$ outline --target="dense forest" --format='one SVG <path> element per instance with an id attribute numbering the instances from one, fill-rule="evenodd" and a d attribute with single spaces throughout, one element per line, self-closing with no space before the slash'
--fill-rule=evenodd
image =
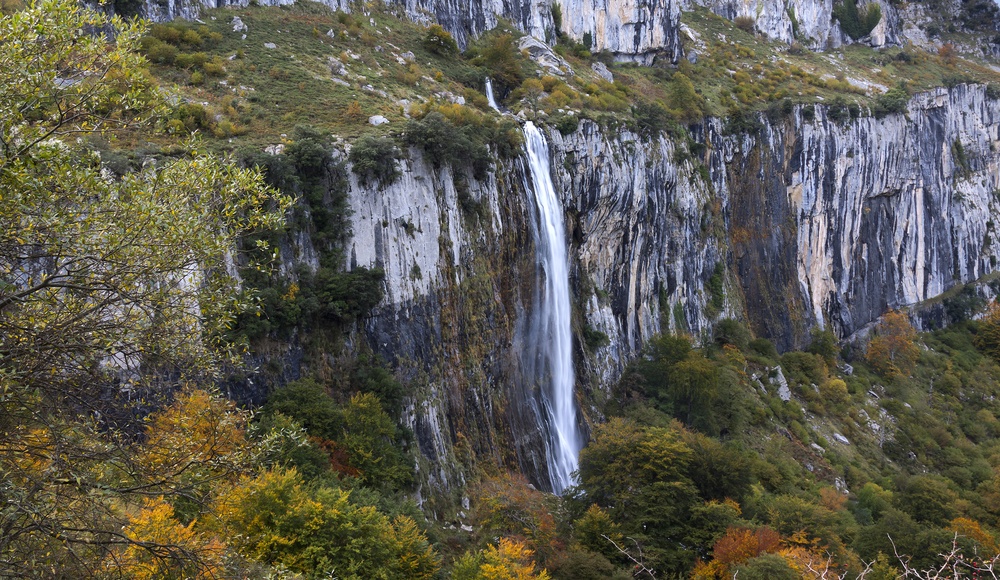
<path id="1" fill-rule="evenodd" d="M 998 73 L 947 50 L 850 48 L 847 59 L 880 59 L 886 77 L 910 79 L 872 96 L 843 79 L 763 56 L 777 49 L 753 35 L 752 23 L 726 21 L 702 11 L 691 16 L 703 32 L 724 28 L 735 41 L 697 59 L 659 67 L 619 66 L 583 42 L 560 35 L 554 49 L 568 65 L 590 71 L 614 66 L 616 79 L 546 74 L 517 45 L 519 33 L 506 22 L 461 49 L 446 29 L 406 21 L 384 6 L 371 7 L 370 20 L 316 4 L 212 10 L 199 22 L 146 23 L 64 0 L 41 0 L 30 5 L 3 1 L 0 19 L 0 438 L 0 577 L 455 579 L 741 578 L 994 578 L 1000 566 L 1000 308 L 995 278 L 957 286 L 929 304 L 894 310 L 849 339 L 814 325 L 804 348 L 779 351 L 732 308 L 733 287 L 721 262 L 705 271 L 709 327 L 690 329 L 680 309 L 662 308 L 663 325 L 609 382 L 588 392 L 588 442 L 580 454 L 576 483 L 559 496 L 544 492 L 511 461 L 474 460 L 481 451 L 460 430 L 450 434 L 467 478 L 447 494 L 436 494 L 411 421 L 419 384 L 362 338 L 367 319 L 386 297 L 386 271 L 350 263 L 350 184 L 379 191 L 403 178 L 404 161 L 416 151 L 435 169 L 468 168 L 453 178 L 463 223 L 485 224 L 492 209 L 471 194 L 468 180 L 482 181 L 523 151 L 517 116 L 493 114 L 482 83 L 488 73 L 504 106 L 567 136 L 589 121 L 606 130 L 680 142 L 670 161 L 705 176 L 704 142 L 695 138 L 706 116 L 722 117 L 727 134 L 750 134 L 804 106 L 842 120 L 903 114 L 910 95 L 935 86 L 992 82 Z M 328 79 L 346 65 L 391 87 L 439 95 L 405 104 Z M 577 314 L 577 363 L 584 370 L 612 340 Z M 851 37 L 869 35 L 882 13 L 845 1 L 835 14 Z M 236 20 L 294 46 L 299 59 L 282 59 L 261 42 L 243 49 Z M 284 257 L 302 234 L 312 239 L 313 264 L 288 264 Z M 951 152 L 967 174 L 971 166 L 958 140 Z M 940 314 L 918 333 L 921 308 Z M 608 302 L 608 291 L 591 286 L 587 299 Z M 375 43 L 413 52 L 397 59 Z M 722 229 L 709 212 L 700 230 Z M 798 46 L 789 59 L 818 59 Z M 409 282 L 431 275 L 412 264 Z M 754 72 L 726 73 L 735 60 Z M 306 361 L 290 373 L 288 357 Z M 410 238 L 422 225 L 402 224 Z"/>

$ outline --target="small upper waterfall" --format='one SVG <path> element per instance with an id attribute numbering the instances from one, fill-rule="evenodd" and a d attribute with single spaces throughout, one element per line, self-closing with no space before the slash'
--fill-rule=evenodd
<path id="1" fill-rule="evenodd" d="M 485 80 L 485 85 L 486 95 L 488 100 L 489 106 L 498 112 L 500 111 L 499 107 L 495 99 L 491 80 L 488 76 Z"/>
<path id="2" fill-rule="evenodd" d="M 575 379 L 572 356 L 571 312 L 568 259 L 562 208 L 555 192 L 550 173 L 549 156 L 545 137 L 530 121 L 524 125 L 528 163 L 537 209 L 535 215 L 537 257 L 544 283 L 538 290 L 529 344 L 536 348 L 537 376 L 543 380 L 543 403 L 550 423 L 547 445 L 548 456 L 547 460 L 553 492 L 558 494 L 574 483 L 572 473 L 578 466 L 578 456 L 582 444 L 577 422 L 574 392 Z M 495 104 L 489 91 L 490 103 Z"/>

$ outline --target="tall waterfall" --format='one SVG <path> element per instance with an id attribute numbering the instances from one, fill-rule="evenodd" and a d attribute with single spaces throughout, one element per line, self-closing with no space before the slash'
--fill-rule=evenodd
<path id="1" fill-rule="evenodd" d="M 548 147 L 544 136 L 530 121 L 524 125 L 528 163 L 537 209 L 535 213 L 537 259 L 545 281 L 536 302 L 529 343 L 536 350 L 536 373 L 543 381 L 543 404 L 550 423 L 547 445 L 548 465 L 553 492 L 559 494 L 574 482 L 572 474 L 578 467 L 578 456 L 582 444 L 577 422 L 574 392 L 575 380 L 572 355 L 571 315 L 567 247 L 562 209 L 555 192 L 550 173 Z"/>

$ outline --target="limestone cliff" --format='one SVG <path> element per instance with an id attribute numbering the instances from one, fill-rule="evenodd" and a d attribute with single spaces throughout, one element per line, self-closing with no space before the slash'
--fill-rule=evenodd
<path id="1" fill-rule="evenodd" d="M 578 397 L 587 418 L 596 419 L 591 402 L 613 382 L 650 336 L 669 329 L 706 337 L 716 319 L 731 315 L 744 317 L 757 335 L 772 338 L 782 349 L 803 345 L 812 326 L 828 326 L 844 337 L 870 323 L 887 310 L 924 300 L 995 270 L 998 248 L 991 243 L 1000 187 L 1000 103 L 988 98 L 983 87 L 962 85 L 918 95 L 909 102 L 909 113 L 834 122 L 823 107 L 797 107 L 788 117 L 771 122 L 762 117 L 756 134 L 725 135 L 722 121 L 708 120 L 693 133 L 707 148 L 662 137 L 650 138 L 623 131 L 611 133 L 586 120 L 570 135 L 549 132 L 553 178 L 564 203 L 571 254 L 577 342 Z M 365 325 L 364 336 L 417 390 L 407 420 L 417 436 L 422 456 L 422 479 L 437 491 L 455 489 L 476 461 L 496 461 L 519 467 L 536 482 L 545 481 L 544 444 L 537 427 L 546 424 L 535 403 L 538 386 L 520 373 L 524 326 L 533 291 L 533 241 L 528 223 L 531 202 L 521 161 L 500 162 L 488 179 L 457 188 L 451 169 L 434 170 L 412 150 L 399 182 L 381 191 L 352 184 L 353 232 L 350 265 L 380 265 L 387 273 L 387 298 Z M 726 297 L 721 310 L 714 306 L 708 283 L 720 261 L 724 264 Z M 582 340 L 584 327 L 606 333 L 611 343 L 591 353 Z"/>

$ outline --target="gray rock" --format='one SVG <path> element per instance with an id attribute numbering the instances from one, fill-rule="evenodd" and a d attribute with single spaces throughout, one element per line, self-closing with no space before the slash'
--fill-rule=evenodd
<path id="1" fill-rule="evenodd" d="M 275 43 L 269 42 L 265 43 L 264 44 L 264 48 L 269 49 L 275 49 L 277 48 Z"/>
<path id="2" fill-rule="evenodd" d="M 238 16 L 234 16 L 231 22 L 233 32 L 248 32 L 248 28 L 244 22 Z"/>
<path id="3" fill-rule="evenodd" d="M 603 62 L 597 61 L 592 64 L 592 70 L 602 78 L 608 82 L 613 82 L 614 78 L 611 72 Z"/>
<path id="4" fill-rule="evenodd" d="M 409 51 L 406 51 L 401 54 L 401 58 L 406 62 L 411 62 L 415 61 L 415 54 Z"/>
<path id="5" fill-rule="evenodd" d="M 559 76 L 563 76 L 567 74 L 572 75 L 572 69 L 568 63 L 561 57 L 554 53 L 551 47 L 539 40 L 531 36 L 524 36 L 519 40 L 518 45 L 519 50 L 527 51 L 530 58 L 536 62 L 546 73 Z"/>
<path id="6" fill-rule="evenodd" d="M 385 124 L 390 122 L 386 117 L 379 115 L 373 115 L 368 120 L 369 124 L 375 126 L 379 126 Z"/>
<path id="7" fill-rule="evenodd" d="M 850 441 L 844 436 L 842 434 L 834 432 L 836 433 L 833 434 L 833 438 L 838 442 L 845 445 L 850 445 Z"/>
<path id="8" fill-rule="evenodd" d="M 770 384 L 777 387 L 777 394 L 781 400 L 786 402 L 791 399 L 791 393 L 786 379 L 783 374 L 783 371 L 780 365 L 768 370 L 774 375 L 768 378 Z"/>

